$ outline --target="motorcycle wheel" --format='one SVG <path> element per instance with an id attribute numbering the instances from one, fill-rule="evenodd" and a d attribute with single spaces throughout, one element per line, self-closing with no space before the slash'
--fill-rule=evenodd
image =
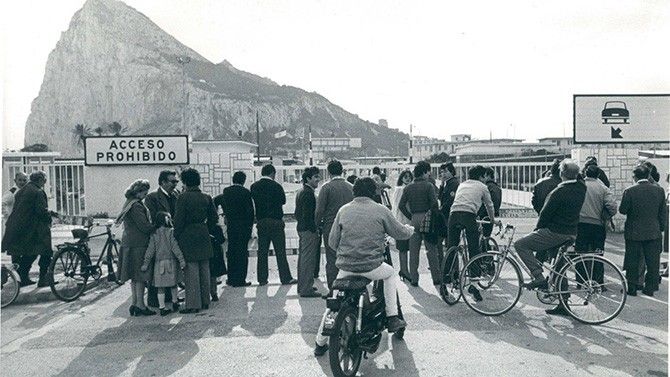
<path id="1" fill-rule="evenodd" d="M 348 377 L 355 376 L 359 368 L 362 357 L 362 350 L 357 343 L 356 336 L 356 328 L 357 308 L 350 306 L 345 306 L 339 311 L 335 321 L 334 332 L 329 339 L 329 358 L 331 370 L 335 377 Z"/>

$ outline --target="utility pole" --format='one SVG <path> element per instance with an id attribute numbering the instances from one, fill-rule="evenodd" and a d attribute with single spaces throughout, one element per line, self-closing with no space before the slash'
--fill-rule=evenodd
<path id="1" fill-rule="evenodd" d="M 410 135 L 409 142 L 409 163 L 412 164 L 413 164 L 413 154 L 414 156 L 413 149 L 413 126 L 414 125 L 410 124 L 410 130 L 409 137 Z"/>
<path id="2" fill-rule="evenodd" d="M 308 145 L 309 149 L 308 153 L 309 159 L 309 166 L 312 166 L 313 164 L 313 159 L 312 132 L 312 128 L 310 123 L 309 127 L 309 131 L 308 136 L 309 143 Z"/>
<path id="3" fill-rule="evenodd" d="M 182 75 L 182 100 L 181 123 L 181 128 L 182 132 L 186 132 L 189 136 L 191 134 L 185 130 L 185 112 L 186 104 L 185 81 L 185 65 L 189 63 L 191 60 L 189 56 L 177 56 L 177 62 L 181 65 Z"/>
<path id="4" fill-rule="evenodd" d="M 257 160 L 259 164 L 260 162 L 260 157 L 261 159 L 260 150 L 260 137 L 259 118 L 259 113 L 257 109 L 256 114 L 256 133 L 257 153 Z"/>

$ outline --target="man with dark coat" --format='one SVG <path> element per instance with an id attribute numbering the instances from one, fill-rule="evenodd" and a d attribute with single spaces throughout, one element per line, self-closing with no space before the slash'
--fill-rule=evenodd
<path id="1" fill-rule="evenodd" d="M 667 210 L 665 200 L 665 192 L 660 186 L 653 184 L 649 181 L 649 169 L 644 166 L 639 166 L 634 169 L 633 174 L 636 184 L 624 190 L 620 206 L 618 211 L 627 216 L 624 229 L 625 247 L 624 267 L 628 284 L 628 295 L 635 296 L 639 270 L 639 259 L 641 254 L 644 258 L 647 268 L 647 272 L 644 287 L 642 291 L 644 295 L 653 296 L 654 291 L 658 288 L 658 282 L 660 259 L 660 251 L 662 247 L 661 234 L 667 220 Z"/>
<path id="2" fill-rule="evenodd" d="M 255 215 L 257 224 L 258 238 L 257 275 L 259 285 L 263 286 L 268 283 L 268 257 L 270 242 L 273 244 L 279 272 L 281 284 L 296 284 L 297 280 L 292 278 L 286 255 L 285 224 L 283 220 L 283 205 L 287 203 L 283 187 L 274 180 L 277 171 L 272 164 L 266 164 L 261 170 L 261 179 L 251 185 L 251 193 L 255 207 Z"/>
<path id="3" fill-rule="evenodd" d="M 228 276 L 226 284 L 233 287 L 251 286 L 251 282 L 246 282 L 248 266 L 248 245 L 251 235 L 254 218 L 254 209 L 250 191 L 244 187 L 246 180 L 246 175 L 243 171 L 234 172 L 232 180 L 233 185 L 225 188 L 222 194 L 215 197 L 214 202 L 216 206 L 222 208 L 227 229 L 228 247 L 227 253 L 228 267 Z"/>
<path id="4" fill-rule="evenodd" d="M 559 170 L 560 162 L 558 159 L 554 159 L 550 171 L 550 175 L 539 180 L 533 188 L 532 205 L 535 211 L 539 214 L 549 193 L 555 189 L 561 182 L 560 172 Z"/>
<path id="5" fill-rule="evenodd" d="M 486 167 L 485 174 L 486 181 L 485 183 L 489 191 L 493 204 L 495 217 L 496 216 L 497 218 L 500 214 L 500 209 L 502 201 L 502 190 L 499 185 L 495 181 L 495 173 L 492 167 Z M 491 224 L 483 224 L 482 228 L 484 237 L 488 237 L 492 234 L 493 225 Z M 479 209 L 478 216 L 479 218 L 483 218 L 487 216 L 486 208 L 483 204 Z"/>
<path id="6" fill-rule="evenodd" d="M 29 272 L 33 262 L 39 257 L 39 266 L 40 272 L 39 276 L 38 287 L 45 287 L 50 284 L 46 275 L 52 254 L 50 225 L 52 216 L 56 215 L 55 212 L 49 211 L 47 196 L 43 189 L 47 180 L 45 172 L 37 171 L 31 174 L 29 178 L 30 182 L 16 193 L 13 210 L 7 221 L 6 230 L 2 242 L 2 249 L 8 253 L 19 264 L 18 271 L 21 281 L 21 287 L 36 283 L 29 279 Z"/>
<path id="7" fill-rule="evenodd" d="M 599 167 L 598 168 L 598 163 L 596 157 L 594 156 L 590 156 L 586 158 L 586 159 L 584 167 L 582 171 L 582 175 L 586 175 L 585 174 L 586 169 L 590 166 L 594 166 L 597 168 L 598 172 L 597 179 L 599 179 L 605 186 L 609 188 L 610 187 L 610 183 L 607 176 L 603 170 Z"/>
<path id="8" fill-rule="evenodd" d="M 314 192 L 318 185 L 320 179 L 319 170 L 316 166 L 306 167 L 302 175 L 303 187 L 296 196 L 295 216 L 297 221 L 297 230 L 299 237 L 299 254 L 297 271 L 298 279 L 297 287 L 300 297 L 322 297 L 319 293 L 314 290 L 314 272 L 316 268 L 317 256 L 320 252 L 320 238 L 315 220 L 316 198 Z"/>
<path id="9" fill-rule="evenodd" d="M 438 253 L 442 255 L 443 242 L 447 237 L 447 226 L 450 212 L 460 181 L 456 175 L 456 171 L 453 163 L 444 163 L 439 168 L 439 177 L 442 182 L 438 191 L 439 207 L 441 213 L 444 219 L 443 223 L 440 229 L 438 229 Z"/>
<path id="10" fill-rule="evenodd" d="M 149 212 L 153 223 L 156 224 L 156 217 L 159 212 L 164 212 L 169 213 L 174 219 L 175 211 L 175 206 L 177 199 L 175 189 L 179 181 L 174 170 L 164 170 L 159 173 L 158 183 L 160 187 L 154 192 L 148 194 L 143 201 Z M 156 287 L 148 286 L 147 301 L 147 305 L 153 307 L 159 307 Z M 171 291 L 166 289 L 165 293 L 166 297 L 166 302 L 172 302 Z"/>

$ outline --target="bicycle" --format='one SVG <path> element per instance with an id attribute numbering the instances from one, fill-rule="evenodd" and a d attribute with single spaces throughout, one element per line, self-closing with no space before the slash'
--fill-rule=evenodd
<path id="1" fill-rule="evenodd" d="M 4 308 L 14 302 L 18 296 L 20 291 L 20 277 L 17 271 L 18 265 L 11 263 L 3 263 L 0 267 L 0 275 L 1 279 L 0 290 L 1 296 L 0 307 Z"/>
<path id="2" fill-rule="evenodd" d="M 121 285 L 123 283 L 117 277 L 119 256 L 118 246 L 119 242 L 110 229 L 114 224 L 113 219 L 104 224 L 91 222 L 84 228 L 72 229 L 72 235 L 77 241 L 73 243 L 67 242 L 56 246 L 57 250 L 48 269 L 48 275 L 50 279 L 50 287 L 53 294 L 62 301 L 70 302 L 75 300 L 82 295 L 86 287 L 89 277 L 97 281 L 102 277 L 102 270 L 101 265 L 106 265 L 108 271 L 107 280 Z M 100 236 L 108 236 L 96 264 L 92 263 L 88 242 L 92 239 Z M 94 226 L 106 226 L 106 231 L 89 237 L 90 231 Z"/>
<path id="3" fill-rule="evenodd" d="M 465 229 L 461 229 L 460 236 L 460 244 L 449 248 L 442 259 L 442 264 L 441 268 L 442 274 L 439 291 L 441 297 L 448 305 L 453 305 L 460 301 L 461 293 L 459 282 L 460 274 L 461 270 L 458 266 L 465 266 L 469 260 L 468 244 Z M 477 220 L 480 236 L 480 247 L 482 251 L 498 250 L 498 243 L 491 237 L 483 236 L 482 227 L 485 224 L 490 224 L 490 221 L 482 220 Z M 501 226 L 498 222 L 497 225 Z"/>
<path id="4" fill-rule="evenodd" d="M 571 240 L 559 245 L 557 252 L 551 254 L 548 261 L 542 262 L 542 268 L 549 271 L 546 289 L 535 289 L 538 299 L 545 304 L 552 304 L 559 301 L 573 318 L 583 323 L 592 324 L 600 324 L 610 321 L 620 313 L 625 305 L 627 294 L 627 286 L 626 281 L 620 269 L 607 259 L 602 256 L 602 252 L 590 253 L 580 253 L 567 250 L 574 244 Z M 524 283 L 522 268 L 528 276 L 532 277 L 530 270 L 521 260 L 517 252 L 511 247 L 516 228 L 508 223 L 500 239 L 504 240 L 509 232 L 508 242 L 501 250 L 479 255 L 471 259 L 461 273 L 460 281 L 462 294 L 467 305 L 476 312 L 489 316 L 501 315 L 509 311 L 519 300 Z M 481 300 L 465 294 L 467 287 L 476 284 L 481 296 Z M 489 270 L 480 266 L 491 265 L 496 268 Z"/>

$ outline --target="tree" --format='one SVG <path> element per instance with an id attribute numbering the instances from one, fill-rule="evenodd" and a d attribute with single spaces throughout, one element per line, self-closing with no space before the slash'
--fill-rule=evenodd
<path id="1" fill-rule="evenodd" d="M 22 152 L 46 152 L 50 151 L 49 147 L 45 144 L 36 143 L 29 146 L 27 146 L 21 149 Z"/>
<path id="2" fill-rule="evenodd" d="M 89 127 L 84 125 L 85 124 L 76 124 L 72 132 L 75 139 L 76 143 L 79 148 L 83 148 L 84 142 L 85 137 L 90 136 L 91 132 Z"/>
<path id="3" fill-rule="evenodd" d="M 107 125 L 107 127 L 112 134 L 112 135 L 116 136 L 120 136 L 128 130 L 127 127 L 124 127 L 119 123 L 115 121 Z"/>
<path id="4" fill-rule="evenodd" d="M 94 131 L 97 135 L 98 136 L 102 136 L 102 135 L 104 132 L 104 130 L 102 126 L 99 126 L 95 128 Z"/>
<path id="5" fill-rule="evenodd" d="M 453 162 L 453 158 L 451 158 L 448 154 L 444 152 L 440 152 L 442 153 L 431 155 L 427 160 L 428 162 L 433 163 L 438 163 Z"/>

